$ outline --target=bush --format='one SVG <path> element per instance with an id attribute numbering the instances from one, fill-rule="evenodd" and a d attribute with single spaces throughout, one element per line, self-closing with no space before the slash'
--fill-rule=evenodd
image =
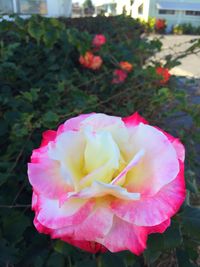
<path id="1" fill-rule="evenodd" d="M 161 34 L 165 33 L 166 27 L 167 27 L 166 20 L 162 19 L 156 19 L 155 26 L 155 30 L 156 32 Z"/>
<path id="2" fill-rule="evenodd" d="M 197 208 L 190 207 L 186 202 L 179 214 L 173 218 L 172 226 L 162 235 L 152 235 L 148 243 L 148 247 L 143 256 L 138 257 L 126 252 L 114 254 L 109 253 L 94 256 L 74 248 L 63 242 L 56 240 L 52 240 L 47 236 L 38 234 L 32 225 L 33 215 L 30 209 L 31 197 L 31 188 L 27 180 L 26 168 L 32 149 L 38 146 L 41 139 L 42 132 L 48 128 L 56 128 L 59 124 L 67 119 L 80 113 L 85 113 L 93 111 L 123 116 L 130 114 L 137 110 L 154 124 L 160 125 L 162 117 L 161 109 L 171 100 L 175 98 L 177 92 L 166 87 L 172 85 L 162 84 L 158 80 L 163 78 L 156 74 L 156 68 L 160 63 L 155 61 L 148 67 L 144 68 L 145 61 L 162 47 L 158 40 L 149 41 L 139 37 L 144 28 L 139 23 L 129 18 L 118 17 L 109 19 L 100 17 L 93 19 L 89 18 L 77 20 L 51 19 L 34 16 L 26 21 L 17 17 L 11 22 L 3 20 L 0 24 L 1 43 L 0 48 L 0 81 L 1 85 L 0 104 L 0 141 L 1 151 L 5 151 L 0 156 L 0 211 L 0 266 L 24 266 L 28 267 L 53 266 L 109 266 L 144 266 L 144 262 L 149 265 L 166 258 L 169 254 L 181 259 L 185 256 L 190 265 L 197 259 L 196 244 L 199 234 L 199 212 Z M 93 35 L 97 33 L 105 33 L 108 42 L 93 53 L 103 59 L 103 65 L 97 70 L 87 69 L 79 63 L 79 57 L 92 49 L 91 44 Z M 127 61 L 133 65 L 133 70 L 127 74 L 127 78 L 124 83 L 112 84 L 113 72 L 120 67 L 120 61 Z M 197 191 L 194 180 L 190 179 L 190 190 Z M 173 67 L 174 61 L 167 61 L 165 67 Z M 85 28 L 89 32 L 82 32 Z"/>
<path id="3" fill-rule="evenodd" d="M 139 39 L 140 34 L 144 32 L 144 28 L 138 20 L 134 20 L 130 17 L 121 16 L 109 17 L 102 16 L 98 16 L 94 18 L 92 17 L 88 17 L 69 19 L 71 18 L 67 19 L 65 18 L 60 20 L 66 25 L 67 28 L 73 28 L 73 27 L 79 30 L 80 31 L 86 31 L 90 33 L 91 34 L 96 34 L 103 33 L 108 35 L 110 39 L 121 42 L 122 41 L 123 43 L 125 38 L 135 39 Z"/>
<path id="4" fill-rule="evenodd" d="M 186 34 L 199 35 L 200 33 L 200 26 L 198 27 L 192 26 L 192 24 L 190 23 L 182 23 L 184 24 L 179 24 L 174 26 L 172 31 L 173 31 L 174 34 Z"/>
<path id="5" fill-rule="evenodd" d="M 154 31 L 155 30 L 156 18 L 155 17 L 151 17 L 149 18 L 147 23 L 150 30 L 150 31 Z"/>
<path id="6" fill-rule="evenodd" d="M 173 33 L 179 35 L 183 34 L 183 29 L 182 25 L 175 25 L 173 28 Z"/>

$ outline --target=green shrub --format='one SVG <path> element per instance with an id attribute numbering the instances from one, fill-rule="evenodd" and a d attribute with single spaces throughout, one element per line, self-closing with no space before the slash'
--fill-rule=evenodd
<path id="1" fill-rule="evenodd" d="M 183 34 L 183 26 L 182 25 L 178 25 L 178 24 L 174 26 L 173 29 L 173 33 L 179 35 Z"/>
<path id="2" fill-rule="evenodd" d="M 184 34 L 199 35 L 200 33 L 200 26 L 198 27 L 193 26 L 191 23 L 185 23 L 181 24 L 178 24 L 174 26 L 172 31 L 174 32 L 172 33 L 179 34 Z"/>
<path id="3" fill-rule="evenodd" d="M 154 31 L 156 22 L 156 18 L 154 17 L 149 17 L 148 21 L 148 25 L 150 29 L 150 31 Z"/>
<path id="4" fill-rule="evenodd" d="M 0 266 L 34 267 L 47 266 L 97 266 L 95 261 L 100 266 L 144 266 L 144 262 L 151 264 L 177 251 L 177 257 L 186 256 L 189 262 L 196 260 L 196 240 L 199 234 L 198 228 L 199 224 L 198 209 L 185 205 L 180 212 L 173 220 L 172 227 L 163 235 L 153 235 L 148 242 L 148 248 L 142 257 L 138 257 L 126 252 L 114 254 L 109 253 L 99 256 L 94 256 L 74 248 L 60 241 L 51 241 L 49 237 L 36 232 L 32 224 L 33 214 L 30 209 L 31 197 L 31 187 L 28 182 L 26 170 L 32 149 L 38 147 L 42 132 L 48 128 L 54 129 L 61 123 L 72 116 L 93 111 L 123 116 L 130 114 L 137 110 L 154 124 L 160 125 L 162 116 L 161 110 L 168 101 L 174 99 L 176 92 L 159 84 L 159 78 L 156 74 L 155 69 L 160 63 L 154 61 L 151 66 L 144 68 L 145 63 L 155 52 L 160 50 L 162 44 L 157 40 L 149 41 L 139 37 L 144 28 L 138 22 L 128 18 L 119 17 L 115 18 L 106 18 L 102 17 L 71 20 L 42 18 L 34 15 L 31 19 L 25 20 L 16 17 L 12 23 L 4 20 L 0 23 L 1 40 L 0 45 L 0 82 L 1 86 L 0 103 L 0 145 L 3 152 L 0 156 L 0 240 Z M 80 55 L 91 49 L 92 34 L 103 33 L 107 38 L 107 43 L 96 54 L 102 57 L 104 63 L 99 70 L 93 71 L 80 65 L 79 60 Z M 119 61 L 128 61 L 133 65 L 134 69 L 123 84 L 112 84 L 113 72 L 119 65 Z M 166 66 L 171 67 L 175 62 L 167 61 Z M 191 183 L 192 191 L 197 190 L 195 184 Z M 193 228 L 188 227 L 192 222 Z"/>
<path id="5" fill-rule="evenodd" d="M 121 16 L 110 17 L 100 16 L 94 17 L 96 18 L 90 17 L 86 17 L 70 19 L 63 18 L 65 19 L 60 19 L 66 26 L 68 28 L 73 28 L 73 27 L 81 31 L 87 31 L 91 34 L 96 34 L 103 33 L 109 35 L 110 38 L 113 39 L 120 41 L 123 41 L 125 37 L 134 38 L 138 38 L 143 31 L 144 33 L 144 28 L 139 21 L 135 20 L 134 20 L 130 17 L 126 16 L 126 17 L 121 15 Z"/>

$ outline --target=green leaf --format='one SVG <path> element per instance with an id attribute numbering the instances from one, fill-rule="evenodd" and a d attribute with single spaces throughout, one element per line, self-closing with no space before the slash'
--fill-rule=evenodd
<path id="1" fill-rule="evenodd" d="M 45 113 L 43 117 L 44 122 L 54 122 L 58 121 L 58 117 L 59 118 L 57 114 L 51 111 L 49 111 Z"/>
<path id="2" fill-rule="evenodd" d="M 55 253 L 52 253 L 47 262 L 47 265 L 45 266 L 50 267 L 56 267 L 54 266 L 64 267 L 65 265 L 65 261 L 64 257 L 60 254 L 53 252 Z"/>
<path id="3" fill-rule="evenodd" d="M 181 245 L 182 241 L 182 238 L 181 233 L 179 227 L 179 225 L 172 222 L 171 226 L 161 235 L 162 234 L 154 234 L 150 235 L 150 236 L 147 243 L 147 249 L 144 253 L 145 260 L 150 264 L 151 264 L 157 260 L 163 251 L 170 250 L 175 248 Z"/>
<path id="4" fill-rule="evenodd" d="M 188 254 L 185 250 L 179 249 L 176 250 L 176 254 L 178 261 L 178 266 L 181 267 L 197 267 L 195 263 L 194 265 L 190 260 Z"/>
<path id="5" fill-rule="evenodd" d="M 85 266 L 90 267 L 97 267 L 97 264 L 95 259 L 84 259 L 80 262 L 77 262 L 76 265 L 76 267 L 87 267 Z"/>
<path id="6" fill-rule="evenodd" d="M 22 92 L 22 94 L 24 98 L 25 99 L 32 103 L 32 102 L 37 101 L 38 97 L 38 92 L 41 90 L 36 88 L 31 88 L 31 89 L 30 91 Z"/>
<path id="7" fill-rule="evenodd" d="M 185 236 L 184 241 L 184 247 L 185 251 L 187 251 L 189 258 L 193 260 L 195 262 L 197 261 L 199 254 L 197 247 L 199 244 L 200 246 L 200 242 L 193 240 L 189 237 Z"/>
<path id="8" fill-rule="evenodd" d="M 53 46 L 57 41 L 60 36 L 60 32 L 59 29 L 58 29 L 50 24 L 49 23 L 48 21 L 43 21 L 42 26 L 44 30 L 43 39 L 44 42 L 47 47 L 52 48 Z"/>
<path id="9" fill-rule="evenodd" d="M 180 246 L 183 240 L 182 239 L 181 233 L 179 228 L 179 224 L 176 224 L 172 222 L 171 226 L 163 233 L 164 243 L 164 248 L 167 249 L 172 249 L 177 247 Z"/>
<path id="10" fill-rule="evenodd" d="M 25 230 L 29 225 L 30 227 L 30 222 L 29 218 L 22 213 L 18 212 L 12 212 L 10 216 L 8 216 L 3 219 L 4 229 L 4 234 L 6 237 L 8 241 L 15 243 L 22 239 L 23 239 L 23 234 Z"/>
<path id="11" fill-rule="evenodd" d="M 194 172 L 191 170 L 187 170 L 186 173 L 186 187 L 190 192 L 194 193 L 198 193 L 198 188 L 197 183 L 195 177 L 195 172 Z"/>
<path id="12" fill-rule="evenodd" d="M 2 135 L 6 134 L 7 130 L 8 130 L 8 126 L 6 121 L 2 119 L 0 119 L 0 136 L 4 136 Z"/>
<path id="13" fill-rule="evenodd" d="M 149 264 L 151 264 L 155 262 L 160 256 L 161 255 L 161 251 L 157 250 L 158 251 L 147 249 L 144 253 L 145 262 Z"/>
<path id="14" fill-rule="evenodd" d="M 181 216 L 183 220 L 183 226 L 187 233 L 195 238 L 200 238 L 200 208 L 196 207 L 187 206 L 184 210 Z"/>
<path id="15" fill-rule="evenodd" d="M 13 263 L 15 263 L 17 259 L 17 255 L 18 251 L 12 243 L 12 245 L 4 239 L 1 239 L 0 242 L 0 264 L 4 263 L 0 266 L 6 266 L 6 265 L 8 262 L 12 264 Z"/>
<path id="16" fill-rule="evenodd" d="M 42 28 L 40 23 L 37 22 L 33 19 L 29 21 L 28 24 L 28 32 L 31 36 L 32 37 L 37 40 L 38 45 L 39 44 L 42 36 L 44 33 L 43 28 Z"/>
<path id="17" fill-rule="evenodd" d="M 148 239 L 147 244 L 147 248 L 153 251 L 159 250 L 158 249 L 158 247 L 160 251 L 161 250 L 164 248 L 164 239 L 162 235 L 158 234 L 151 234 Z"/>
<path id="18" fill-rule="evenodd" d="M 20 28 L 18 29 L 24 30 L 26 25 L 26 20 L 20 17 L 16 17 L 15 21 L 16 25 Z"/>
<path id="19" fill-rule="evenodd" d="M 132 253 L 128 251 L 124 251 L 120 253 L 117 254 L 121 257 L 125 259 L 126 265 L 130 266 L 134 266 L 132 265 L 135 264 L 138 259 L 138 257 Z"/>
<path id="20" fill-rule="evenodd" d="M 106 253 L 102 255 L 102 259 L 105 267 L 109 266 L 110 267 L 126 267 L 124 260 L 124 259 L 117 254 L 107 253 Z"/>
<path id="21" fill-rule="evenodd" d="M 57 240 L 54 244 L 54 249 L 55 251 L 64 255 L 70 255 L 72 251 L 73 253 L 74 249 L 71 245 L 70 245 L 63 241 L 59 240 Z"/>

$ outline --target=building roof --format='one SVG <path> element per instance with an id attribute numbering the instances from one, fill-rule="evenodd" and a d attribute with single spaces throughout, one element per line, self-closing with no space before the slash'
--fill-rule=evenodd
<path id="1" fill-rule="evenodd" d="M 157 7 L 158 9 L 175 10 L 179 10 L 196 11 L 200 11 L 200 3 L 188 3 L 173 1 L 175 2 L 159 2 L 157 3 Z"/>

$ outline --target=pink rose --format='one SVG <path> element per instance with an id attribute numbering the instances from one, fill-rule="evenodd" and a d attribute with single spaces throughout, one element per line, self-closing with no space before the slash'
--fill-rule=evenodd
<path id="1" fill-rule="evenodd" d="M 126 79 L 128 75 L 127 76 L 127 72 L 124 72 L 126 71 L 120 69 L 116 69 L 116 71 L 115 69 L 113 73 L 114 79 L 113 77 L 112 83 L 115 84 L 123 83 Z"/>
<path id="2" fill-rule="evenodd" d="M 109 250 L 113 252 L 128 250 L 139 256 L 145 249 L 148 235 L 152 233 L 163 233 L 170 224 L 170 219 L 179 209 L 185 198 L 184 167 L 184 148 L 180 141 L 158 128 L 151 126 L 141 117 L 136 113 L 129 117 L 123 118 L 94 113 L 82 115 L 68 120 L 55 131 L 46 131 L 43 135 L 42 145 L 32 153 L 31 161 L 28 165 L 28 176 L 33 189 L 32 207 L 35 212 L 34 225 L 40 233 L 48 234 L 53 238 L 59 238 L 75 246 L 94 253 Z"/>
<path id="3" fill-rule="evenodd" d="M 100 47 L 104 44 L 106 43 L 106 37 L 105 36 L 101 34 L 96 34 L 98 35 L 95 35 L 94 39 L 93 37 L 92 45 L 99 48 Z"/>
<path id="4" fill-rule="evenodd" d="M 79 60 L 80 64 L 87 68 L 91 69 L 96 70 L 100 68 L 103 62 L 102 58 L 100 56 L 96 56 L 91 52 L 87 51 L 89 52 L 86 52 L 84 56 L 82 54 L 79 58 Z"/>

